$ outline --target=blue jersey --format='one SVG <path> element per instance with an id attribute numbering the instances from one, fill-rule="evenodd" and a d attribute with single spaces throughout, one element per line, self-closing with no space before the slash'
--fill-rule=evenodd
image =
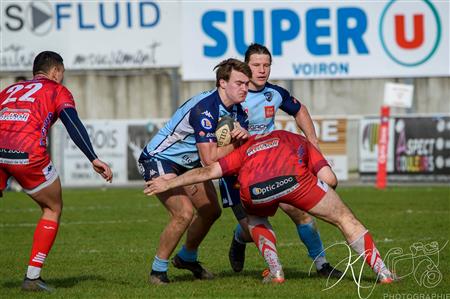
<path id="1" fill-rule="evenodd" d="M 243 128 L 248 128 L 247 116 L 240 104 L 234 105 L 228 108 L 224 106 L 221 100 L 217 89 L 203 92 L 191 98 L 180 107 L 178 109 L 169 121 L 151 140 L 146 146 L 143 151 L 142 156 L 147 157 L 155 157 L 171 161 L 186 168 L 192 168 L 200 166 L 200 160 L 196 143 L 217 142 L 215 134 L 216 128 L 220 117 L 227 115 L 233 118 L 240 123 Z"/>
<path id="2" fill-rule="evenodd" d="M 248 130 L 251 135 L 265 133 L 273 131 L 276 123 L 274 121 L 276 112 L 279 108 L 290 115 L 295 116 L 298 111 L 300 110 L 301 106 L 300 102 L 293 97 L 287 90 L 279 86 L 268 83 L 267 82 L 263 89 L 259 91 L 253 91 L 249 90 L 248 94 L 242 105 L 248 116 L 249 125 Z"/>

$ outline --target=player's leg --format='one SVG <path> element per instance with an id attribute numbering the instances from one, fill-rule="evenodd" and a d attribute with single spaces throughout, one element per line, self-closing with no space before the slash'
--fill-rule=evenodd
<path id="1" fill-rule="evenodd" d="M 327 261 L 322 240 L 321 239 L 318 229 L 314 220 L 309 214 L 288 204 L 280 203 L 280 208 L 289 216 L 296 226 L 297 232 L 301 241 L 304 243 L 308 250 L 308 254 L 314 262 L 318 274 L 323 277 L 333 277 L 337 278 L 341 277 L 343 273 L 330 265 Z M 337 179 L 327 161 L 319 151 L 310 143 L 308 143 L 308 167 L 311 172 L 334 189 L 337 187 Z"/>
<path id="2" fill-rule="evenodd" d="M 307 213 L 291 205 L 283 203 L 278 204 L 282 210 L 289 216 L 296 226 L 300 240 L 304 243 L 308 251 L 309 256 L 313 260 L 318 274 L 323 277 L 331 277 L 340 278 L 343 273 L 331 266 L 326 257 L 323 244 L 317 227 L 314 218 Z"/>
<path id="3" fill-rule="evenodd" d="M 169 262 L 169 258 L 175 249 L 179 241 L 191 222 L 194 214 L 194 208 L 189 197 L 183 188 L 174 188 L 158 195 L 157 197 L 169 213 L 169 221 L 161 234 L 157 250 L 152 265 L 152 269 L 150 273 L 149 282 L 153 284 L 165 284 L 170 282 L 167 276 Z M 155 158 L 153 157 L 149 158 L 141 156 L 139 160 L 139 170 L 145 181 L 148 181 L 155 177 L 161 176 L 169 179 L 174 177 L 182 172 L 177 165 L 171 161 Z"/>
<path id="4" fill-rule="evenodd" d="M 150 274 L 150 282 L 154 284 L 161 284 L 168 283 L 169 281 L 167 274 L 169 262 L 169 258 L 175 249 L 183 235 L 189 226 L 193 218 L 194 212 L 194 208 L 189 198 L 185 193 L 183 188 L 174 188 L 158 195 L 158 198 L 169 213 L 169 221 L 160 235 L 158 247 L 152 263 L 152 270 Z M 164 176 L 168 178 L 176 176 L 175 174 L 169 174 Z"/>
<path id="5" fill-rule="evenodd" d="M 245 261 L 245 257 L 246 243 L 254 242 L 253 241 L 249 231 L 247 215 L 241 203 L 239 203 L 231 207 L 234 215 L 238 222 L 233 233 L 232 239 L 229 250 L 229 261 L 233 271 L 237 272 L 241 272 L 243 269 Z"/>
<path id="6" fill-rule="evenodd" d="M 283 271 L 282 266 L 279 260 L 276 245 L 276 236 L 267 218 L 268 217 L 261 217 L 252 215 L 248 215 L 248 219 L 249 229 L 253 240 L 258 249 L 265 260 L 270 270 L 263 273 L 264 277 L 263 282 L 266 283 L 274 282 L 275 283 L 280 283 L 284 282 L 284 275 Z"/>
<path id="7" fill-rule="evenodd" d="M 44 283 L 41 278 L 41 271 L 45 261 L 53 245 L 57 235 L 63 205 L 62 200 L 61 184 L 57 175 L 55 180 L 49 184 L 45 183 L 33 190 L 26 190 L 29 196 L 41 207 L 42 213 L 40 220 L 39 220 L 34 233 L 31 253 L 27 270 L 26 277 L 21 288 L 28 291 L 49 291 L 53 290 Z M 46 185 L 45 187 L 41 189 L 42 185 Z"/>
<path id="8" fill-rule="evenodd" d="M 384 263 L 377 249 L 369 232 L 342 201 L 334 190 L 328 188 L 328 190 L 321 200 L 313 207 L 308 211 L 313 215 L 318 217 L 338 227 L 343 234 L 351 248 L 357 252 L 361 256 L 363 256 L 366 262 L 380 278 L 382 283 L 389 283 L 393 281 L 394 277 Z"/>
<path id="9" fill-rule="evenodd" d="M 247 215 L 240 201 L 239 186 L 238 187 L 237 177 L 233 176 L 227 176 L 219 179 L 219 184 L 223 208 L 231 208 L 235 217 L 238 222 L 234 231 L 229 251 L 229 260 L 233 271 L 238 272 L 242 271 L 245 261 L 245 255 L 246 243 L 253 242 L 248 227 Z"/>
<path id="10" fill-rule="evenodd" d="M 22 163 L 3 165 L 3 170 L 16 179 L 24 189 L 23 189 L 41 208 L 42 214 L 35 229 L 27 272 L 22 285 L 22 289 L 28 291 L 52 291 L 41 278 L 41 271 L 45 261 L 54 243 L 58 230 L 62 207 L 62 199 L 61 184 L 56 170 L 50 160 L 49 156 L 30 156 L 27 164 L 20 164 Z"/>
<path id="11" fill-rule="evenodd" d="M 172 261 L 175 267 L 190 270 L 197 279 L 209 279 L 213 278 L 213 274 L 203 268 L 198 261 L 198 248 L 213 224 L 221 215 L 221 210 L 217 199 L 217 195 L 212 181 L 207 181 L 207 182 L 191 185 L 184 188 L 197 212 L 188 228 L 187 233 L 186 242 L 177 254 Z"/>

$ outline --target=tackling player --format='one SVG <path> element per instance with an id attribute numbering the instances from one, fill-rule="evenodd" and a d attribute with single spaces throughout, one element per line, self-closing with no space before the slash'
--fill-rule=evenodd
<path id="1" fill-rule="evenodd" d="M 56 237 L 62 209 L 62 195 L 60 180 L 47 150 L 47 136 L 51 126 L 60 118 L 67 130 L 71 138 L 91 162 L 94 170 L 102 176 L 106 181 L 112 182 L 113 173 L 107 164 L 99 160 L 93 149 L 85 128 L 78 116 L 72 94 L 62 83 L 65 71 L 62 57 L 55 52 L 45 51 L 37 55 L 33 64 L 33 79 L 13 84 L 2 91 L 0 96 L 0 197 L 5 188 L 7 179 L 12 176 L 19 182 L 23 189 L 42 209 L 42 215 L 35 229 L 28 269 L 21 288 L 27 291 L 52 291 L 40 277 L 41 270 Z"/>
<path id="2" fill-rule="evenodd" d="M 272 60 L 271 54 L 266 47 L 258 44 L 251 44 L 245 54 L 245 60 L 251 69 L 253 76 L 250 81 L 248 94 L 246 100 L 241 104 L 248 115 L 249 125 L 249 131 L 251 135 L 265 133 L 273 131 L 275 126 L 275 116 L 279 108 L 294 117 L 297 124 L 302 130 L 309 141 L 318 148 L 318 142 L 313 123 L 306 106 L 303 105 L 286 90 L 280 86 L 268 83 Z M 231 207 L 239 223 L 234 232 L 229 252 L 230 263 L 234 271 L 239 272 L 243 269 L 245 258 L 245 244 L 252 241 L 248 231 L 246 215 L 240 203 L 239 191 L 236 187 L 236 177 L 224 177 L 220 181 L 221 194 L 224 207 Z M 324 277 L 332 276 L 338 278 L 342 275 L 342 272 L 334 268 L 327 262 L 322 242 L 314 220 L 310 215 L 287 204 L 281 203 L 280 207 L 295 223 L 299 237 L 307 247 L 309 255 L 315 264 L 318 274 Z M 322 164 L 316 164 L 315 156 L 311 156 L 310 161 L 317 166 L 313 170 L 313 174 L 317 176 L 331 187 L 335 188 L 338 180 L 325 159 Z"/>
<path id="3" fill-rule="evenodd" d="M 381 283 L 392 283 L 396 278 L 385 265 L 377 249 L 369 232 L 342 201 L 334 190 L 330 188 L 312 173 L 311 169 L 318 166 L 310 163 L 309 159 L 312 154 L 321 155 L 315 147 L 302 136 L 285 131 L 273 131 L 273 132 L 250 137 L 246 143 L 225 157 L 206 167 L 192 170 L 178 177 L 170 179 L 160 178 L 147 182 L 147 187 L 144 192 L 149 195 L 165 191 L 177 187 L 217 178 L 226 175 L 238 175 L 238 181 L 240 185 L 240 194 L 243 206 L 247 214 L 250 233 L 253 240 L 270 269 L 263 273 L 264 277 L 263 282 L 284 283 L 284 273 L 278 257 L 276 246 L 276 236 L 267 218 L 274 215 L 280 203 L 284 203 L 292 205 L 339 227 L 350 247 L 360 255 L 373 270 Z M 322 156 L 322 160 L 315 163 L 322 163 L 326 160 Z"/>
<path id="4" fill-rule="evenodd" d="M 234 144 L 218 147 L 215 132 L 220 116 L 229 115 L 243 126 L 238 126 L 230 133 L 236 142 L 248 138 L 246 115 L 240 104 L 246 98 L 251 71 L 247 64 L 235 59 L 228 59 L 216 66 L 216 85 L 217 89 L 204 92 L 189 99 L 178 109 L 169 121 L 152 139 L 143 150 L 139 160 L 139 169 L 145 181 L 149 181 L 157 177 L 172 178 L 185 172 L 190 169 L 210 164 L 234 150 Z M 183 234 L 187 231 L 186 243 L 171 261 L 176 268 L 189 269 L 197 279 L 210 279 L 214 276 L 201 266 L 197 259 L 197 251 L 200 244 L 215 221 L 221 215 L 221 210 L 218 204 L 216 192 L 211 180 L 203 183 L 183 188 L 178 188 L 158 195 L 159 199 L 169 213 L 170 219 L 161 235 L 158 247 L 152 266 L 149 281 L 154 284 L 165 284 L 169 282 L 167 274 L 168 266 L 168 260 L 176 247 Z"/>

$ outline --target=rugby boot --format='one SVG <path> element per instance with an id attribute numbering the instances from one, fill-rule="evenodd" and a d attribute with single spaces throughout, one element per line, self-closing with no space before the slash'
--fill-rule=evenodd
<path id="1" fill-rule="evenodd" d="M 396 274 L 389 271 L 383 271 L 378 274 L 378 283 L 381 284 L 390 284 L 394 282 L 399 281 L 399 279 Z"/>
<path id="2" fill-rule="evenodd" d="M 201 266 L 200 262 L 197 261 L 193 262 L 189 262 L 185 261 L 178 256 L 178 255 L 179 254 L 175 255 L 172 261 L 173 266 L 179 269 L 184 269 L 188 270 L 192 272 L 195 278 L 204 280 L 213 279 L 214 275 L 206 269 Z"/>
<path id="3" fill-rule="evenodd" d="M 319 270 L 317 270 L 318 275 L 322 277 L 329 278 L 329 277 L 338 279 L 342 277 L 343 274 L 344 273 L 333 267 L 328 263 L 325 263 L 321 266 L 323 267 Z"/>
<path id="4" fill-rule="evenodd" d="M 48 286 L 40 277 L 35 279 L 30 279 L 26 277 L 25 277 L 21 287 L 23 291 L 40 292 L 53 292 L 54 290 L 53 288 Z"/>
<path id="5" fill-rule="evenodd" d="M 246 245 L 245 243 L 241 243 L 236 240 L 233 233 L 233 236 L 229 251 L 229 261 L 232 268 L 234 272 L 240 272 L 243 270 L 245 259 L 245 255 Z"/>
<path id="6" fill-rule="evenodd" d="M 168 279 L 167 272 L 165 271 L 158 271 L 152 270 L 149 276 L 149 283 L 157 285 L 164 285 L 169 283 L 171 281 Z"/>
<path id="7" fill-rule="evenodd" d="M 269 269 L 265 269 L 262 273 L 263 278 L 262 282 L 266 284 L 268 283 L 279 284 L 283 283 L 285 281 L 284 274 L 283 270 L 279 270 L 274 273 L 271 273 Z"/>

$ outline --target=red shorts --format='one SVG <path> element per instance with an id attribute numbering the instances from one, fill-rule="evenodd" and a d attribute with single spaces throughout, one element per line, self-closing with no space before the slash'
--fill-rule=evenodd
<path id="1" fill-rule="evenodd" d="M 5 159 L 0 158 L 0 191 L 5 189 L 7 180 L 12 175 L 22 187 L 26 193 L 34 193 L 48 186 L 55 181 L 58 177 L 56 170 L 51 161 L 49 155 L 41 155 L 39 156 L 32 156 L 28 159 Z"/>
<path id="2" fill-rule="evenodd" d="M 273 199 L 267 200 L 261 203 L 256 200 L 246 197 L 241 197 L 243 207 L 248 214 L 264 217 L 273 216 L 277 211 L 279 203 L 286 203 L 305 211 L 308 211 L 314 207 L 324 196 L 328 190 L 328 185 L 311 174 L 313 179 L 307 186 L 303 185 L 299 186 L 294 190 L 286 194 L 286 192 L 278 193 L 281 196 L 277 198 L 277 194 L 272 195 Z M 295 188 L 295 185 L 291 187 Z"/>

